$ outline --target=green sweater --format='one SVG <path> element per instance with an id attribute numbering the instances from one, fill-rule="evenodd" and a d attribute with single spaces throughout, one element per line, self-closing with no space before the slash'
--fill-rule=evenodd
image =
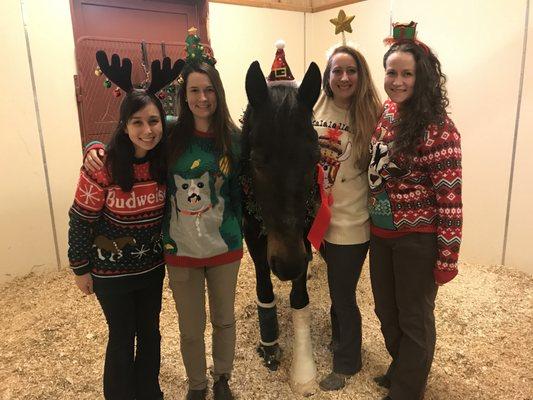
<path id="1" fill-rule="evenodd" d="M 232 152 L 233 162 L 230 169 L 229 159 L 216 151 L 214 136 L 200 132 L 195 132 L 187 148 L 173 165 L 169 165 L 169 175 L 167 187 L 167 201 L 165 217 L 163 224 L 163 240 L 165 259 L 168 266 L 179 267 L 204 267 L 221 265 L 240 260 L 243 255 L 241 225 L 242 214 L 241 207 L 241 192 L 239 181 L 240 135 L 232 134 Z"/>

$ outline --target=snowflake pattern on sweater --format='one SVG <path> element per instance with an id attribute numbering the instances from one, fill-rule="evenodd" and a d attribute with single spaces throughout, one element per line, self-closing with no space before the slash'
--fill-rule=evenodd
<path id="1" fill-rule="evenodd" d="M 370 189 L 369 209 L 372 221 L 372 233 L 384 237 L 393 237 L 399 234 L 413 232 L 436 232 L 437 238 L 438 254 L 434 272 L 436 281 L 441 284 L 449 281 L 457 275 L 457 265 L 462 233 L 462 177 L 460 136 L 452 121 L 447 117 L 442 125 L 431 125 L 427 127 L 424 139 L 417 149 L 416 155 L 409 164 L 401 155 L 391 160 L 390 153 L 395 137 L 395 125 L 399 117 L 397 105 L 388 99 L 384 106 L 384 110 L 371 140 L 371 148 L 372 158 L 368 173 Z"/>
<path id="2" fill-rule="evenodd" d="M 92 173 L 82 168 L 77 187 L 74 202 L 69 211 L 69 244 L 68 257 L 74 273 L 80 276 L 90 271 L 96 278 L 111 278 L 144 274 L 164 264 L 162 251 L 161 230 L 165 204 L 166 188 L 151 179 L 149 171 L 149 162 L 142 160 L 134 165 L 134 184 L 130 192 L 125 192 L 113 182 L 105 169 Z"/>

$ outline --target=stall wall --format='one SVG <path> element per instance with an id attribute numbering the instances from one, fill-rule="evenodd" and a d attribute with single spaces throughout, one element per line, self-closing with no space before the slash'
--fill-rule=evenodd
<path id="1" fill-rule="evenodd" d="M 461 260 L 489 264 L 506 263 L 533 272 L 533 258 L 523 251 L 526 245 L 528 226 L 533 226 L 533 215 L 526 210 L 533 201 L 533 190 L 526 180 L 533 162 L 527 151 L 533 143 L 532 135 L 527 135 L 533 128 L 533 113 L 525 111 L 533 109 L 533 71 L 531 57 L 533 39 L 529 40 L 526 70 L 514 171 L 514 186 L 511 204 L 507 253 L 503 261 L 507 209 L 509 202 L 509 188 L 520 79 L 527 0 L 500 2 L 450 0 L 445 2 L 409 0 L 373 0 L 342 7 L 348 15 L 356 15 L 353 24 L 354 33 L 347 35 L 365 55 L 376 83 L 384 100 L 382 57 L 386 49 L 381 40 L 389 34 L 389 20 L 402 22 L 417 21 L 419 38 L 434 49 L 442 63 L 443 70 L 448 77 L 449 111 L 462 136 L 463 158 L 463 182 L 464 224 Z M 307 24 L 313 28 L 306 31 L 308 58 L 324 64 L 324 52 L 334 43 L 340 41 L 340 35 L 335 36 L 333 26 L 329 21 L 338 13 L 339 8 L 307 15 Z"/>
<path id="2" fill-rule="evenodd" d="M 15 276 L 57 267 L 52 225 L 45 174 L 45 170 L 38 125 L 22 15 L 21 5 L 18 0 L 5 0 L 0 6 L 0 46 L 3 56 L 3 61 L 0 65 L 0 75 L 3 79 L 0 100 L 0 120 L 2 124 L 3 150 L 0 159 L 0 167 L 3 187 L 0 191 L 0 208 L 2 227 L 0 234 L 1 247 L 0 254 L 0 281 L 7 280 Z"/>
<path id="3" fill-rule="evenodd" d="M 276 51 L 275 42 L 279 39 L 283 39 L 286 43 L 285 47 L 286 59 L 296 79 L 301 80 L 304 74 L 304 13 L 296 12 L 231 5 L 219 3 L 210 3 L 210 13 L 209 24 L 211 42 L 217 61 L 217 66 L 224 84 L 230 113 L 236 122 L 242 115 L 247 103 L 245 88 L 245 78 L 248 67 L 254 61 L 258 60 L 265 75 L 269 75 Z"/>
<path id="4" fill-rule="evenodd" d="M 533 29 L 532 25 L 533 17 L 533 9 L 530 4 L 528 19 L 529 23 L 524 71 L 522 93 L 522 100 L 519 111 L 515 159 L 513 171 L 512 190 L 510 196 L 510 207 L 507 243 L 505 255 L 505 264 L 533 272 L 533 256 L 528 250 L 531 245 L 531 238 L 530 229 L 533 225 L 533 214 L 531 210 L 533 203 L 533 187 L 532 183 L 533 159 L 531 152 L 533 148 Z M 514 79 L 518 79 L 518 75 Z"/>
<path id="5" fill-rule="evenodd" d="M 465 217 L 462 261 L 497 264 L 502 262 L 506 243 L 505 263 L 533 273 L 533 258 L 527 252 L 528 227 L 533 225 L 533 214 L 528 211 L 533 198 L 529 175 L 533 162 L 527 151 L 533 146 L 533 92 L 533 40 L 529 31 L 520 115 L 517 119 L 527 0 L 515 0 L 507 2 L 459 1 L 371 0 L 343 7 L 347 14 L 354 15 L 353 34 L 346 34 L 366 56 L 376 83 L 383 98 L 382 39 L 389 34 L 389 21 L 419 21 L 419 36 L 438 52 L 448 79 L 451 115 L 462 134 L 464 161 L 464 203 Z M 45 2 L 37 0 L 4 0 L 0 5 L 0 45 L 6 57 L 0 68 L 4 80 L 0 108 L 5 144 L 1 165 L 3 188 L 0 195 L 2 215 L 0 282 L 31 272 L 66 266 L 68 215 L 81 159 L 81 145 L 73 80 L 75 72 L 74 45 L 68 0 Z M 310 61 L 316 61 L 323 70 L 326 50 L 341 40 L 329 20 L 337 15 L 339 8 L 313 14 L 212 3 L 210 7 L 210 35 L 233 118 L 238 121 L 247 102 L 244 87 L 244 79 L 249 63 L 259 60 L 265 75 L 269 72 L 275 53 L 274 42 L 281 37 L 286 41 L 286 56 L 295 77 L 301 79 Z M 511 197 L 509 194 L 516 125 L 516 142 Z M 24 20 L 28 37 L 29 51 L 26 42 Z M 505 224 L 509 204 L 509 222 Z"/>

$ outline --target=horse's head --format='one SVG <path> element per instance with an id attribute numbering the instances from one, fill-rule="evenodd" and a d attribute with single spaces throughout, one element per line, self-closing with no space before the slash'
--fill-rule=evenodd
<path id="1" fill-rule="evenodd" d="M 315 63 L 311 63 L 299 88 L 285 85 L 268 87 L 258 62 L 253 62 L 250 67 L 246 77 L 246 88 L 249 104 L 244 117 L 243 132 L 245 142 L 243 148 L 244 155 L 249 157 L 249 173 L 256 202 L 260 210 L 267 236 L 267 260 L 272 271 L 280 280 L 292 280 L 298 278 L 306 271 L 310 249 L 305 239 L 309 226 L 306 226 L 306 214 L 316 182 L 316 165 L 319 160 L 319 149 L 317 135 L 312 125 L 312 109 L 319 96 L 321 83 L 320 71 Z"/>

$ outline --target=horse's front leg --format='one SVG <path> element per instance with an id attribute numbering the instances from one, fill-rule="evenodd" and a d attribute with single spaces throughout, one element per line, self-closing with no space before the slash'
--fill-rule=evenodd
<path id="1" fill-rule="evenodd" d="M 310 396 L 316 392 L 316 379 L 317 371 L 313 356 L 313 349 L 310 330 L 310 318 L 309 299 L 307 291 L 307 273 L 303 273 L 301 277 L 292 282 L 292 288 L 290 296 L 293 324 L 294 335 L 293 344 L 293 351 L 290 378 L 291 389 L 296 393 L 306 396 Z"/>
<path id="2" fill-rule="evenodd" d="M 277 370 L 280 363 L 282 353 L 278 343 L 279 333 L 279 327 L 277 313 L 276 298 L 274 294 L 270 271 L 267 263 L 266 254 L 266 238 L 263 236 L 259 236 L 257 232 L 252 232 L 245 230 L 245 236 L 249 252 L 254 262 L 256 274 L 256 283 L 257 305 L 260 334 L 260 343 L 257 349 L 258 353 L 264 360 L 264 364 L 269 370 L 273 371 Z"/>

